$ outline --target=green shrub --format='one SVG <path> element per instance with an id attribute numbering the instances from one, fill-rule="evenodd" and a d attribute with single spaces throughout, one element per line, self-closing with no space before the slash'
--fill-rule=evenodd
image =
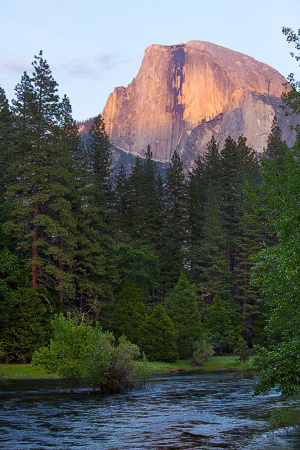
<path id="1" fill-rule="evenodd" d="M 193 365 L 201 365 L 209 358 L 214 354 L 214 349 L 212 344 L 205 338 L 201 340 L 196 342 L 195 345 L 195 349 L 193 355 Z"/>
<path id="2" fill-rule="evenodd" d="M 44 347 L 34 353 L 32 363 L 42 367 L 49 373 L 55 373 L 64 381 L 68 384 L 71 393 L 73 393 L 75 388 L 79 383 L 95 390 L 97 389 L 103 392 L 118 392 L 124 388 L 131 387 L 134 368 L 134 360 L 139 356 L 139 350 L 137 346 L 127 341 L 125 337 L 120 337 L 118 345 L 115 345 L 115 340 L 112 333 L 102 331 L 98 324 L 93 328 L 83 323 L 78 323 L 76 319 L 72 318 L 70 314 L 66 317 L 62 314 L 56 316 L 52 323 L 54 332 L 54 336 L 48 347 Z"/>

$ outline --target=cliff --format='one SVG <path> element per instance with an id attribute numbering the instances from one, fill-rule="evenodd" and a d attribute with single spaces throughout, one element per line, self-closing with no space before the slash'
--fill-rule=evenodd
<path id="1" fill-rule="evenodd" d="M 138 74 L 127 88 L 119 87 L 109 96 L 103 114 L 107 131 L 113 144 L 126 152 L 142 155 L 149 143 L 154 157 L 160 161 L 169 161 L 174 149 L 178 150 L 186 161 L 191 160 L 195 154 L 203 152 L 213 133 L 221 144 L 229 134 L 236 139 L 241 134 L 247 137 L 249 145 L 260 151 L 265 147 L 275 113 L 279 118 L 280 123 L 284 113 L 280 107 L 280 97 L 286 80 L 274 69 L 248 56 L 207 42 L 191 41 L 184 44 L 171 46 L 153 45 L 147 48 Z M 285 133 L 290 139 L 290 133 Z"/>

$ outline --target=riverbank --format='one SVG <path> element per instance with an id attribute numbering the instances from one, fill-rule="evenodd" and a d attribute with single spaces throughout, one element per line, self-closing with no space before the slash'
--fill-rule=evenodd
<path id="1" fill-rule="evenodd" d="M 192 365 L 192 360 L 181 360 L 174 363 L 154 362 L 146 362 L 146 368 L 147 374 L 151 375 L 158 374 L 163 374 L 180 372 L 203 371 L 207 372 L 235 370 L 239 367 L 239 363 L 237 361 L 237 356 L 217 356 L 210 358 L 200 367 Z M 29 364 L 0 364 L 0 372 L 5 378 L 14 379 L 54 379 L 58 377 L 54 374 L 49 374 L 40 367 L 36 367 Z"/>

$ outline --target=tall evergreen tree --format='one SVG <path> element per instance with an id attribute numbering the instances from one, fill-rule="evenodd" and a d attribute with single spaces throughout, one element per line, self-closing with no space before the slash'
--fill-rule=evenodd
<path id="1" fill-rule="evenodd" d="M 216 293 L 217 294 L 228 297 L 230 273 L 225 263 L 226 245 L 223 218 L 221 214 L 221 163 L 218 143 L 213 136 L 211 140 L 207 145 L 206 152 L 198 159 L 196 167 L 192 174 L 193 180 L 197 180 L 198 190 L 198 217 L 197 214 L 197 205 L 193 207 L 193 212 L 196 216 L 192 219 L 195 223 L 194 230 L 196 230 L 194 239 L 193 274 L 193 278 L 199 286 L 201 294 L 207 304 L 211 304 Z"/>
<path id="2" fill-rule="evenodd" d="M 145 161 L 143 162 L 142 177 L 142 184 L 141 188 L 142 198 L 142 217 L 141 217 L 143 224 L 143 240 L 149 249 L 155 250 L 156 252 L 160 249 L 161 245 L 162 212 L 162 208 L 160 191 L 161 187 L 159 176 L 156 163 L 153 160 L 153 155 L 148 144 Z"/>
<path id="3" fill-rule="evenodd" d="M 111 310 L 111 303 L 113 299 L 113 285 L 116 277 L 115 248 L 116 230 L 113 207 L 113 193 L 111 175 L 111 147 L 102 116 L 98 115 L 94 120 L 90 130 L 87 142 L 88 182 L 84 191 L 83 220 L 81 224 L 82 235 L 80 248 L 81 252 L 80 265 L 82 273 L 88 275 L 82 278 L 81 292 L 86 301 L 98 315 L 98 319 L 102 326 L 107 327 L 110 320 Z"/>
<path id="4" fill-rule="evenodd" d="M 226 263 L 226 237 L 223 230 L 223 225 L 220 213 L 220 208 L 214 186 L 210 179 L 207 189 L 207 198 L 204 208 L 203 231 L 203 238 L 198 249 L 197 262 L 195 265 L 194 278 L 198 284 L 202 295 L 207 305 L 212 304 L 216 294 L 229 301 L 231 284 L 231 275 Z"/>
<path id="5" fill-rule="evenodd" d="M 31 286 L 36 290 L 42 279 L 46 283 L 44 270 L 45 260 L 45 250 L 48 246 L 47 237 L 44 232 L 45 222 L 49 222 L 49 216 L 45 209 L 53 195 L 52 188 L 54 161 L 58 159 L 57 150 L 57 139 L 59 108 L 59 99 L 57 93 L 57 84 L 53 78 L 47 63 L 42 57 L 42 51 L 35 59 L 33 65 L 34 70 L 32 79 L 24 72 L 21 82 L 16 88 L 16 99 L 14 103 L 14 111 L 16 118 L 17 137 L 19 146 L 14 168 L 15 180 L 9 192 L 14 199 L 11 222 L 7 224 L 9 229 L 15 232 L 20 238 L 20 245 L 30 253 L 31 277 Z"/>
<path id="6" fill-rule="evenodd" d="M 280 170 L 283 170 L 284 162 L 284 157 L 288 149 L 286 142 L 282 140 L 282 134 L 281 130 L 277 125 L 277 118 L 275 115 L 272 125 L 271 132 L 268 138 L 266 152 L 265 150 L 265 155 L 267 159 L 271 159 L 277 165 Z"/>
<path id="7" fill-rule="evenodd" d="M 183 170 L 183 164 L 176 150 L 172 156 L 170 165 L 167 170 L 165 194 L 165 219 L 163 231 L 162 266 L 162 272 L 163 282 L 167 290 L 173 287 L 178 279 L 183 268 L 186 259 L 187 241 L 187 227 L 188 223 L 187 208 L 188 204 L 187 193 L 187 187 Z"/>
<path id="8" fill-rule="evenodd" d="M 13 144 L 13 116 L 8 101 L 6 97 L 5 92 L 1 86 L 0 89 L 0 203 L 4 201 L 4 194 L 7 189 L 9 181 L 9 173 L 11 164 L 13 160 L 13 153 L 14 149 Z"/>
<path id="9" fill-rule="evenodd" d="M 189 175 L 188 186 L 188 238 L 189 258 L 190 270 L 193 277 L 194 277 L 195 266 L 197 265 L 198 259 L 199 247 L 201 244 L 203 237 L 203 220 L 204 214 L 205 192 L 204 169 L 201 156 L 200 156 L 195 160 L 195 165 Z"/>
<path id="10" fill-rule="evenodd" d="M 115 193 L 115 210 L 117 226 L 118 234 L 118 241 L 124 243 L 129 241 L 131 232 L 132 231 L 131 224 L 131 219 L 129 216 L 129 189 L 126 169 L 122 163 L 119 171 L 115 179 L 115 187 L 114 185 Z"/>
<path id="11" fill-rule="evenodd" d="M 166 311 L 174 324 L 175 329 L 178 333 L 177 348 L 178 348 L 179 358 L 183 359 L 191 357 L 193 352 L 195 342 L 201 339 L 202 335 L 202 328 L 198 306 L 195 292 L 186 274 L 182 273 L 173 290 L 167 295 L 165 302 Z"/>
<path id="12" fill-rule="evenodd" d="M 241 215 L 241 206 L 242 186 L 241 173 L 242 169 L 240 156 L 237 143 L 229 136 L 225 141 L 225 145 L 221 152 L 221 167 L 222 173 L 221 177 L 222 187 L 222 213 L 227 242 L 226 245 L 227 260 L 228 270 L 233 272 L 235 257 L 235 249 L 237 232 Z"/>
<path id="13" fill-rule="evenodd" d="M 174 362 L 178 359 L 177 344 L 177 334 L 175 330 L 174 325 L 161 304 L 157 304 L 152 313 L 145 321 L 140 330 L 139 346 L 142 352 L 143 350 L 150 361 L 157 361 Z"/>
<path id="14" fill-rule="evenodd" d="M 258 289 L 250 284 L 253 264 L 253 255 L 257 253 L 261 247 L 262 231 L 262 225 L 254 215 L 249 198 L 245 198 L 243 204 L 243 216 L 240 221 L 239 227 L 239 231 L 237 239 L 236 260 L 236 264 L 234 276 L 235 280 L 235 299 L 238 305 L 238 309 L 242 332 L 242 338 L 250 344 L 253 334 L 254 321 L 258 318 L 259 309 L 258 304 Z"/>
<path id="15" fill-rule="evenodd" d="M 6 231 L 14 234 L 18 241 L 18 248 L 31 266 L 31 285 L 34 290 L 41 288 L 57 291 L 61 302 L 67 297 L 71 298 L 75 295 L 74 277 L 71 271 L 74 259 L 76 219 L 73 215 L 73 203 L 75 196 L 75 177 L 69 143 L 71 139 L 69 122 L 70 110 L 69 104 L 66 99 L 61 103 L 57 94 L 57 84 L 53 78 L 48 64 L 41 52 L 33 61 L 33 74 L 30 78 L 25 71 L 20 83 L 16 88 L 16 98 L 13 102 L 16 134 L 15 159 L 11 169 L 14 176 L 7 192 L 11 205 L 10 217 L 5 224 Z"/>
<path id="16" fill-rule="evenodd" d="M 140 330 L 147 317 L 145 305 L 143 302 L 140 294 L 131 280 L 127 280 L 124 285 L 114 311 L 114 326 L 115 332 L 118 337 L 124 335 L 128 338 L 130 342 L 137 344 L 140 337 Z"/>
<path id="17" fill-rule="evenodd" d="M 131 238 L 136 241 L 143 242 L 144 230 L 144 224 L 143 219 L 144 215 L 143 204 L 143 162 L 140 157 L 136 157 L 135 162 L 132 168 L 132 171 L 128 178 L 128 218 L 130 218 Z"/>

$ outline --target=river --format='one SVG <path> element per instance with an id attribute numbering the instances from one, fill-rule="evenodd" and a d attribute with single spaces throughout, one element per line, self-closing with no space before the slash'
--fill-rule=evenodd
<path id="1" fill-rule="evenodd" d="M 205 449 L 243 449 L 251 450 L 300 449 L 300 436 L 282 432 L 270 433 L 266 420 L 274 406 L 282 404 L 283 398 L 275 392 L 266 397 L 252 397 L 253 380 L 245 378 L 235 378 L 226 374 L 191 374 L 185 373 L 160 376 L 151 379 L 145 390 L 137 390 L 114 395 L 98 396 L 80 392 L 72 396 L 61 390 L 58 380 L 14 381 L 8 386 L 0 386 L 0 448 L 7 450 L 43 450 L 48 449 L 63 450 L 84 450 Z"/>

